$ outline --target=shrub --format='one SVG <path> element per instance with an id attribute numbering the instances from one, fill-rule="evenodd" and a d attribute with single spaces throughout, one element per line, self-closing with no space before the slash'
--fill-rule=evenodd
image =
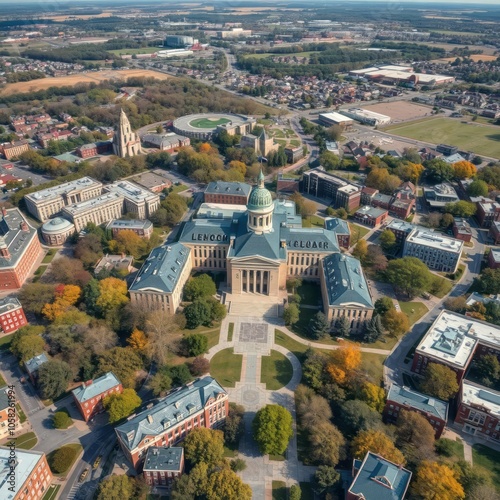
<path id="1" fill-rule="evenodd" d="M 63 446 L 55 451 L 51 458 L 49 465 L 52 471 L 57 474 L 63 473 L 67 470 L 68 466 L 73 463 L 78 452 L 77 450 L 69 446 Z"/>
<path id="2" fill-rule="evenodd" d="M 237 458 L 238 459 L 235 459 L 231 460 L 230 465 L 231 469 L 235 472 L 240 472 L 246 469 L 247 466 L 245 460 Z"/>
<path id="3" fill-rule="evenodd" d="M 193 376 L 198 377 L 205 374 L 209 372 L 210 364 L 208 360 L 201 356 L 197 356 L 189 365 L 189 370 Z"/>
<path id="4" fill-rule="evenodd" d="M 73 422 L 71 418 L 69 416 L 65 411 L 57 411 L 53 416 L 53 423 L 55 428 L 58 429 L 67 429 Z"/>
<path id="5" fill-rule="evenodd" d="M 198 356 L 205 353 L 208 348 L 208 339 L 205 335 L 199 334 L 191 334 L 186 336 L 184 340 L 185 345 L 189 356 Z"/>

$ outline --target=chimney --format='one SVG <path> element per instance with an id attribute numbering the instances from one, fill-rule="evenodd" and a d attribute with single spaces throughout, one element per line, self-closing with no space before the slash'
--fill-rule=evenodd
<path id="1" fill-rule="evenodd" d="M 89 380 L 89 381 L 84 382 L 84 387 L 87 387 L 93 384 L 93 380 Z"/>
<path id="2" fill-rule="evenodd" d="M 29 228 L 25 220 L 24 220 L 20 223 L 20 227 L 22 231 L 29 232 Z"/>
<path id="3" fill-rule="evenodd" d="M 7 210 L 5 206 L 3 206 L 2 209 L 2 215 L 5 216 L 7 215 Z"/>
<path id="4" fill-rule="evenodd" d="M 2 257 L 6 259 L 10 259 L 11 256 L 7 246 L 3 237 L 0 237 L 0 257 Z"/>

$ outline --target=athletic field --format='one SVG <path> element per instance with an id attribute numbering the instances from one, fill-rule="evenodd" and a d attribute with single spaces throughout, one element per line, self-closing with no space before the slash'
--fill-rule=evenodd
<path id="1" fill-rule="evenodd" d="M 207 129 L 211 129 L 223 124 L 230 122 L 230 120 L 226 118 L 221 117 L 217 119 L 217 118 L 212 119 L 208 118 L 198 118 L 191 121 L 189 125 L 194 128 Z"/>
<path id="2" fill-rule="evenodd" d="M 477 154 L 495 158 L 500 158 L 500 126 L 492 126 L 480 124 L 472 122 L 468 123 L 464 123 L 457 119 L 439 117 L 420 121 L 416 123 L 404 125 L 394 125 L 386 127 L 383 130 L 400 136 L 434 144 L 440 144 L 442 143 L 457 146 L 462 150 L 471 151 Z"/>

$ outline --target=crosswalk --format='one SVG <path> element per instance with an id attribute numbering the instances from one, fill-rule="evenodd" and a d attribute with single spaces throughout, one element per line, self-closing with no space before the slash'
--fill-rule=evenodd
<path id="1" fill-rule="evenodd" d="M 68 500 L 74 500 L 80 487 L 80 485 L 78 484 L 74 484 L 70 490 L 66 498 Z"/>

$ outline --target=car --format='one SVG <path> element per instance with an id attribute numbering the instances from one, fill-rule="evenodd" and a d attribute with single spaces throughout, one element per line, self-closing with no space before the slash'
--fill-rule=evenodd
<path id="1" fill-rule="evenodd" d="M 99 455 L 95 460 L 93 464 L 93 468 L 94 470 L 97 469 L 101 461 L 102 457 L 102 455 Z"/>
<path id="2" fill-rule="evenodd" d="M 88 467 L 84 469 L 80 475 L 79 480 L 79 482 L 83 482 L 87 476 L 89 472 L 89 468 Z"/>

